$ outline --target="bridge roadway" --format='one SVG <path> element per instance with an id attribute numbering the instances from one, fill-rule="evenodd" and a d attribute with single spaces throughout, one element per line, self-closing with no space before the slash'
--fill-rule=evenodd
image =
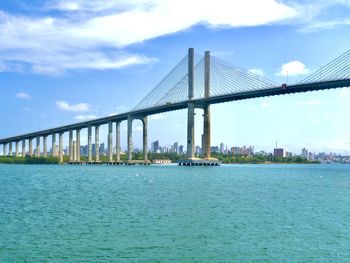
<path id="1" fill-rule="evenodd" d="M 25 134 L 7 138 L 0 139 L 0 144 L 4 144 L 30 138 L 35 138 L 39 136 L 47 136 L 56 133 L 64 133 L 72 130 L 88 128 L 90 126 L 98 126 L 107 124 L 110 122 L 117 122 L 126 121 L 129 115 L 136 119 L 140 117 L 152 115 L 171 111 L 185 109 L 188 107 L 188 103 L 191 102 L 195 105 L 195 108 L 202 108 L 206 105 L 249 99 L 271 96 L 282 95 L 314 91 L 326 90 L 346 87 L 350 87 L 350 79 L 343 80 L 339 80 L 306 84 L 287 85 L 286 88 L 276 87 L 267 89 L 233 94 L 229 94 L 218 96 L 174 103 L 164 105 L 141 110 L 128 112 L 120 114 L 72 124 Z"/>

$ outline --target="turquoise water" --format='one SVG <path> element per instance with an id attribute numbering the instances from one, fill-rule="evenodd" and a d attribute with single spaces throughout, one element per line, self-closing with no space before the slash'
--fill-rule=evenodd
<path id="1" fill-rule="evenodd" d="M 350 262 L 350 166 L 342 165 L 235 165 L 216 167 L 182 167 L 172 166 L 130 167 L 94 166 L 48 166 L 0 165 L 0 262 L 213 262 Z"/>

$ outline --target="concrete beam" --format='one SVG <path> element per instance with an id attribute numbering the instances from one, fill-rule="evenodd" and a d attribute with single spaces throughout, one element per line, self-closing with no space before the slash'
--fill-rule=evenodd
<path id="1" fill-rule="evenodd" d="M 120 122 L 116 122 L 116 161 L 119 162 L 120 160 Z"/>

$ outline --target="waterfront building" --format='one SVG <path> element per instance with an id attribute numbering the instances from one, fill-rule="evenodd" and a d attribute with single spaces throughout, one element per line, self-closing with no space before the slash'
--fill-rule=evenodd
<path id="1" fill-rule="evenodd" d="M 181 145 L 179 147 L 178 153 L 180 154 L 184 154 L 184 147 L 185 146 Z"/>
<path id="2" fill-rule="evenodd" d="M 151 152 L 155 153 L 158 152 L 159 148 L 159 141 L 158 140 L 151 143 Z"/>
<path id="3" fill-rule="evenodd" d="M 286 153 L 284 149 L 282 148 L 275 148 L 274 151 L 274 157 L 286 157 Z"/>
<path id="4" fill-rule="evenodd" d="M 308 158 L 308 150 L 305 148 L 303 148 L 302 151 L 301 156 L 304 158 Z"/>

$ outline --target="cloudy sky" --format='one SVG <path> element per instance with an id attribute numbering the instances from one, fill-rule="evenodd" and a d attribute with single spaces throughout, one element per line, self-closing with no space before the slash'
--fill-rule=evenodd
<path id="1" fill-rule="evenodd" d="M 294 83 L 301 80 L 350 48 L 350 0 L 325 1 L 225 0 L 208 1 L 190 0 L 102 0 L 98 1 L 76 0 L 5 0 L 0 2 L 0 138 L 127 111 L 133 108 L 186 54 L 188 48 L 192 47 L 201 55 L 208 49 L 217 57 L 270 79 L 279 83 Z M 345 116 L 350 116 L 350 92 L 345 89 L 266 98 L 212 105 L 212 138 L 213 146 L 223 142 L 229 146 L 255 145 L 256 149 L 271 151 L 277 140 L 280 146 L 299 154 L 303 146 L 313 151 L 350 152 L 350 123 Z M 186 111 L 178 111 L 149 117 L 149 142 L 159 139 L 161 145 L 170 145 L 176 141 L 185 145 L 186 137 Z M 199 145 L 202 128 L 202 111 L 198 109 L 196 117 L 196 140 Z M 134 139 L 136 148 L 141 145 L 141 122 L 134 121 Z M 123 123 L 122 146 L 126 147 L 126 131 Z M 105 126 L 101 134 L 101 141 L 106 141 Z M 82 144 L 86 144 L 86 130 L 82 134 Z"/>

